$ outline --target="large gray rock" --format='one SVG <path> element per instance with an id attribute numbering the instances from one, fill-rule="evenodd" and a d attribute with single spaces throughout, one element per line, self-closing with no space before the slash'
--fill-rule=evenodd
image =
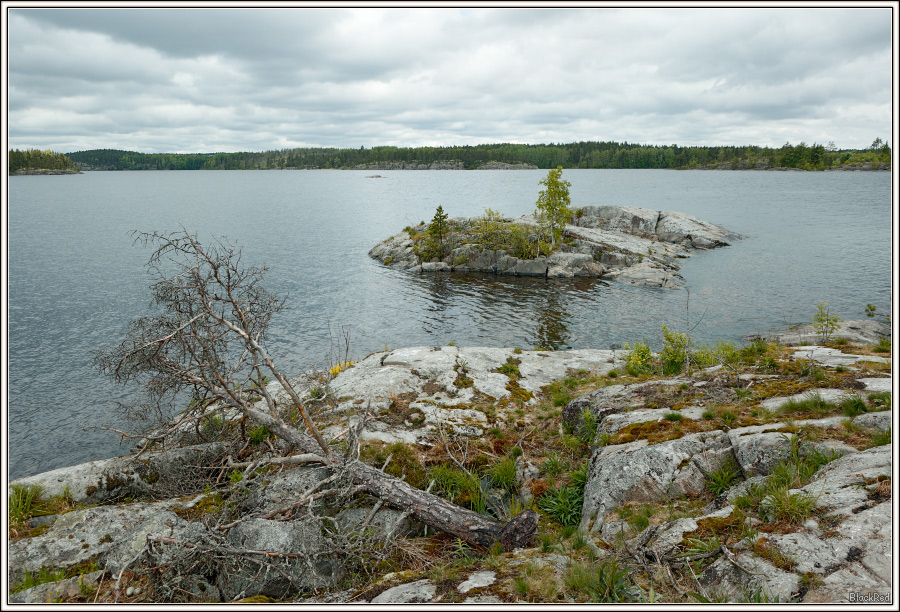
<path id="1" fill-rule="evenodd" d="M 232 528 L 226 538 L 227 543 L 235 549 L 246 551 L 261 551 L 294 555 L 290 558 L 267 557 L 259 554 L 245 554 L 223 562 L 223 570 L 219 575 L 217 586 L 226 600 L 233 600 L 260 595 L 281 599 L 294 592 L 332 586 L 343 576 L 343 569 L 334 557 L 322 535 L 321 523 L 313 519 L 284 522 L 262 519 L 250 519 Z"/>
<path id="2" fill-rule="evenodd" d="M 69 600 L 83 596 L 84 591 L 97 588 L 100 578 L 104 573 L 102 569 L 92 572 L 59 581 L 41 584 L 16 593 L 9 593 L 9 603 L 18 604 L 44 604 L 66 599 Z"/>
<path id="3" fill-rule="evenodd" d="M 192 470 L 197 463 L 210 464 L 221 457 L 228 447 L 226 443 L 211 443 L 146 453 L 136 459 L 131 454 L 57 469 L 10 482 L 9 494 L 13 485 L 25 487 L 30 486 L 40 486 L 43 497 L 50 497 L 67 495 L 75 502 L 99 503 L 110 499 L 152 494 L 159 489 L 177 487 L 184 470 Z"/>
<path id="4" fill-rule="evenodd" d="M 845 339 L 851 342 L 861 344 L 873 344 L 878 342 L 880 338 L 891 335 L 890 325 L 883 321 L 873 318 L 868 319 L 841 321 L 838 329 L 831 334 L 832 339 Z M 811 323 L 796 324 L 783 331 L 772 334 L 769 338 L 784 344 L 791 345 L 815 343 L 821 339 L 821 335 L 817 332 Z"/>
<path id="5" fill-rule="evenodd" d="M 699 579 L 700 583 L 708 593 L 724 595 L 730 603 L 742 601 L 758 592 L 770 601 L 789 602 L 799 591 L 799 576 L 779 569 L 762 559 L 746 553 L 736 555 L 735 563 L 723 556 L 719 558 L 702 573 Z"/>
<path id="6" fill-rule="evenodd" d="M 397 604 L 410 603 L 431 602 L 434 598 L 437 587 L 433 582 L 427 579 L 423 579 L 410 583 L 400 585 L 389 589 L 383 592 L 370 601 L 374 604 Z"/>
<path id="7" fill-rule="evenodd" d="M 692 382 L 688 379 L 674 378 L 661 381 L 653 381 L 628 385 L 611 385 L 602 387 L 572 400 L 563 408 L 562 418 L 565 423 L 575 426 L 581 422 L 582 412 L 586 409 L 592 412 L 597 422 L 602 425 L 608 416 L 621 413 L 642 406 L 643 400 L 637 392 L 643 390 L 663 386 L 677 385 Z M 625 352 L 609 351 L 613 354 L 610 359 L 615 361 L 612 365 L 620 365 L 625 356 Z"/>
<path id="8" fill-rule="evenodd" d="M 839 514 L 850 515 L 864 506 L 870 492 L 864 488 L 867 482 L 874 482 L 880 477 L 891 476 L 892 445 L 888 444 L 853 454 L 849 454 L 829 463 L 818 471 L 809 484 L 803 487 L 802 491 L 817 498 L 819 507 L 827 509 Z"/>
<path id="9" fill-rule="evenodd" d="M 862 414 L 857 416 L 852 419 L 852 424 L 862 427 L 884 431 L 892 429 L 892 411 L 882 411 Z"/>
<path id="10" fill-rule="evenodd" d="M 705 489 L 706 477 L 703 472 L 714 470 L 733 457 L 728 436 L 723 431 L 699 433 L 649 446 L 645 440 L 602 448 L 595 451 L 589 464 L 580 529 L 595 532 L 601 531 L 606 513 L 629 501 L 653 502 L 667 497 L 701 492 Z"/>
<path id="11" fill-rule="evenodd" d="M 331 472 L 325 467 L 313 465 L 314 466 L 299 466 L 273 475 L 260 482 L 258 486 L 251 487 L 248 506 L 257 508 L 260 513 L 267 513 L 279 508 L 285 507 L 303 497 L 306 491 L 310 491 L 329 476 Z"/>
<path id="12" fill-rule="evenodd" d="M 93 560 L 114 575 L 144 548 L 148 536 L 173 538 L 179 541 L 194 541 L 209 537 L 209 531 L 201 524 L 190 523 L 182 519 L 172 511 L 179 505 L 176 501 L 153 503 L 137 503 L 119 506 L 103 506 L 70 512 L 59 517 L 47 531 L 37 536 L 9 542 L 9 569 L 11 578 L 27 572 L 37 572 L 43 567 L 70 568 Z"/>

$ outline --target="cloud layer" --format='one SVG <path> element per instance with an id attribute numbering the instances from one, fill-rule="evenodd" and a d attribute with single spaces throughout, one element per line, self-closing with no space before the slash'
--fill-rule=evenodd
<path id="1" fill-rule="evenodd" d="M 152 152 L 254 151 L 306 146 L 449 145 L 508 142 L 539 143 L 599 140 L 688 145 L 835 143 L 841 148 L 866 147 L 876 137 L 890 139 L 892 112 L 892 17 L 890 8 L 838 9 L 689 8 L 681 9 L 372 9 L 256 8 L 12 9 L 8 13 L 8 135 L 10 148 L 40 147 L 63 151 L 114 148 Z"/>

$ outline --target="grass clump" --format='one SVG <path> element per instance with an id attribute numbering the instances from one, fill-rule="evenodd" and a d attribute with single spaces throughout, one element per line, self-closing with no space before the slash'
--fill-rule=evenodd
<path id="1" fill-rule="evenodd" d="M 721 495 L 731 487 L 735 481 L 741 477 L 741 472 L 739 467 L 733 460 L 729 460 L 720 467 L 710 472 L 706 473 L 707 478 L 706 487 L 710 492 L 717 496 Z"/>
<path id="2" fill-rule="evenodd" d="M 893 430 L 889 429 L 885 431 L 879 431 L 872 435 L 870 442 L 870 448 L 891 444 L 892 440 L 892 431 Z"/>
<path id="3" fill-rule="evenodd" d="M 493 485 L 510 493 L 515 493 L 517 489 L 516 462 L 514 457 L 508 457 L 496 463 L 489 468 L 487 472 L 489 480 Z"/>
<path id="4" fill-rule="evenodd" d="M 891 338 L 886 336 L 881 337 L 877 343 L 872 346 L 872 351 L 878 353 L 891 353 Z"/>
<path id="5" fill-rule="evenodd" d="M 10 593 L 16 593 L 43 584 L 51 582 L 55 582 L 69 578 L 68 573 L 65 569 L 45 568 L 41 567 L 39 571 L 31 572 L 32 571 L 25 572 L 19 582 L 15 585 L 10 587 Z"/>
<path id="6" fill-rule="evenodd" d="M 819 393 L 815 392 L 806 393 L 802 399 L 791 399 L 784 403 L 780 408 L 781 412 L 787 414 L 801 414 L 816 417 L 823 417 L 837 411 L 838 407 L 834 404 L 823 399 Z"/>
<path id="7" fill-rule="evenodd" d="M 841 400 L 840 405 L 842 411 L 844 415 L 851 418 L 867 412 L 868 408 L 864 399 L 858 394 L 851 394 Z"/>
<path id="8" fill-rule="evenodd" d="M 802 450 L 800 436 L 790 436 L 790 446 L 788 457 L 774 467 L 771 474 L 761 483 L 755 483 L 748 486 L 744 494 L 735 499 L 734 504 L 736 508 L 756 511 L 763 520 L 797 525 L 802 523 L 815 511 L 818 501 L 817 497 L 804 493 L 791 494 L 790 490 L 802 487 L 808 483 L 820 468 L 839 457 L 835 452 L 824 453 L 814 449 Z"/>
<path id="9" fill-rule="evenodd" d="M 631 602 L 636 599 L 628 577 L 629 572 L 627 568 L 620 567 L 616 559 L 610 559 L 598 564 L 585 563 L 576 563 L 570 566 L 565 576 L 565 585 L 572 594 L 579 599 L 585 598 L 589 603 L 618 603 Z"/>
<path id="10" fill-rule="evenodd" d="M 586 463 L 579 468 L 569 473 L 569 485 L 556 488 L 549 490 L 537 500 L 537 506 L 551 518 L 564 527 L 574 527 L 580 522 L 584 496 L 584 488 L 587 480 L 588 470 L 588 464 Z"/>

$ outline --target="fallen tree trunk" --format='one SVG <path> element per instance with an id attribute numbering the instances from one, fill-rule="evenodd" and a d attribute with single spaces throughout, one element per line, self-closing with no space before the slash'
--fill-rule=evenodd
<path id="1" fill-rule="evenodd" d="M 334 458 L 330 464 L 323 456 L 322 463 L 345 474 L 350 484 L 360 487 L 367 493 L 396 509 L 408 512 L 419 521 L 439 531 L 451 534 L 471 544 L 488 547 L 499 541 L 507 552 L 518 547 L 531 546 L 537 526 L 537 513 L 528 509 L 505 525 L 488 517 L 455 504 L 441 497 L 413 487 L 404 481 L 355 459 Z M 266 412 L 245 406 L 239 406 L 252 421 L 268 428 L 271 432 L 306 453 L 322 454 L 317 441 L 311 436 L 285 424 Z"/>
<path id="2" fill-rule="evenodd" d="M 265 346 L 265 335 L 272 316 L 283 308 L 283 302 L 260 285 L 266 268 L 243 268 L 239 249 L 223 240 L 203 248 L 196 236 L 184 230 L 170 234 L 154 233 L 137 234 L 140 242 L 157 246 L 146 265 L 154 280 L 151 289 L 154 304 L 162 312 L 133 321 L 124 341 L 117 347 L 97 352 L 96 364 L 118 382 L 140 381 L 159 415 L 174 408 L 181 392 L 191 391 L 193 401 L 180 414 L 200 418 L 213 403 L 237 408 L 246 417 L 307 454 L 317 456 L 349 490 L 363 491 L 435 528 L 482 547 L 501 540 L 505 547 L 531 542 L 536 528 L 536 514 L 526 512 L 504 528 L 503 524 L 412 486 L 360 462 L 355 455 L 340 456 L 324 438 L 306 409 L 305 401 L 274 362 Z M 302 432 L 282 420 L 275 400 L 266 389 L 268 378 L 265 371 L 277 380 L 309 431 Z M 357 451 L 355 438 L 348 447 Z"/>

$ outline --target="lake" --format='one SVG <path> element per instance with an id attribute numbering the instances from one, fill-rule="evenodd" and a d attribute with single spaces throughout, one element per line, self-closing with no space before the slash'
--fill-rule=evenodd
<path id="1" fill-rule="evenodd" d="M 330 333 L 349 327 L 354 359 L 390 347 L 431 345 L 599 348 L 644 339 L 658 347 L 661 323 L 684 331 L 688 293 L 683 290 L 645 289 L 588 279 L 556 280 L 479 276 L 421 276 L 387 269 L 366 256 L 372 246 L 407 226 L 431 219 L 438 204 L 452 217 L 477 215 L 489 207 L 511 216 L 532 213 L 545 171 L 378 171 L 382 178 L 368 178 L 374 171 L 321 171 L 95 172 L 72 176 L 9 177 L 8 273 L 9 407 L 7 414 L 8 471 L 10 479 L 127 452 L 114 435 L 91 427 L 102 424 L 118 426 L 113 402 L 134 399 L 134 392 L 106 381 L 91 364 L 96 349 L 120 342 L 130 320 L 148 312 L 147 248 L 133 245 L 132 231 L 173 231 L 183 227 L 205 239 L 224 236 L 242 246 L 246 265 L 268 264 L 267 287 L 288 299 L 288 307 L 273 320 L 271 350 L 284 370 L 295 373 L 326 361 Z M 844 319 L 863 318 L 867 302 L 889 312 L 891 292 L 891 174 L 868 172 L 743 172 L 640 170 L 565 170 L 573 205 L 624 205 L 688 213 L 746 236 L 731 247 L 704 252 L 681 262 L 690 296 L 691 335 L 700 342 L 737 341 L 743 336 L 810 320 L 821 301 Z"/>

